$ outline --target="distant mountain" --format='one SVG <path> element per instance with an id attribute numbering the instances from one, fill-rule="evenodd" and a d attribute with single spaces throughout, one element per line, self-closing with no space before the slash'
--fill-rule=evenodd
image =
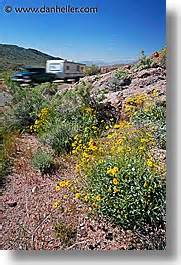
<path id="1" fill-rule="evenodd" d="M 52 59 L 60 59 L 62 58 L 54 57 L 52 56 L 39 51 L 34 49 L 28 48 L 29 49 L 24 48 L 14 45 L 4 44 L 0 44 L 0 72 L 7 70 L 15 70 L 19 68 L 21 66 L 28 66 L 45 67 L 46 61 Z"/>
<path id="2" fill-rule="evenodd" d="M 127 59 L 122 60 L 124 59 L 120 60 L 122 59 L 114 61 L 108 62 L 107 62 L 103 60 L 94 60 L 90 61 L 92 60 L 88 61 L 90 60 L 85 61 L 81 61 L 81 63 L 83 63 L 87 65 L 88 66 L 94 65 L 101 66 L 107 66 L 116 65 L 131 64 L 136 62 L 136 59 L 129 59 L 125 60 Z"/>

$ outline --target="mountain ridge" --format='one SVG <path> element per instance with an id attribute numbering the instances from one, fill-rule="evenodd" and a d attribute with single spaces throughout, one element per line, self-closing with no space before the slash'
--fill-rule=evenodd
<path id="1" fill-rule="evenodd" d="M 35 67 L 45 67 L 46 63 L 47 60 L 56 59 L 63 59 L 61 58 L 52 56 L 35 49 L 31 48 L 24 48 L 16 45 L 6 44 L 0 44 L 0 72 L 1 72 L 9 70 L 17 70 L 19 67 L 27 65 Z"/>

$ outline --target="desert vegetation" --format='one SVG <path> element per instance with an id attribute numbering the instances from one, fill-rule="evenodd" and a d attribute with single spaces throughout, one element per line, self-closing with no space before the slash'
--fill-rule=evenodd
<path id="1" fill-rule="evenodd" d="M 36 223 L 37 213 L 32 207 L 32 203 L 40 214 L 43 202 L 48 216 L 41 217 L 36 229 L 30 230 L 26 217 L 21 217 L 22 226 L 26 235 L 21 235 L 9 243 L 4 243 L 4 247 L 8 249 L 42 249 L 165 249 L 166 243 L 165 234 L 166 216 L 166 127 L 165 79 L 166 49 L 150 57 L 146 57 L 143 52 L 137 65 L 126 66 L 107 74 L 91 79 L 91 75 L 100 74 L 95 67 L 87 70 L 87 77 L 68 89 L 62 91 L 55 85 L 47 83 L 33 87 L 19 87 L 5 77 L 6 86 L 12 97 L 11 104 L 3 111 L 3 129 L 1 133 L 2 155 L 1 153 L 3 179 L 10 177 L 11 182 L 4 185 L 4 201 L 6 211 L 20 203 L 28 216 L 34 215 L 33 219 L 29 218 L 32 224 Z M 20 185 L 34 182 L 30 189 L 33 203 L 26 201 L 25 206 L 21 198 L 16 198 L 14 206 L 8 201 L 7 197 L 12 195 L 12 191 L 6 192 L 6 187 L 14 181 L 17 174 L 26 180 L 19 179 Z M 38 228 L 47 223 L 48 228 L 44 227 L 44 231 L 52 235 L 51 240 L 44 242 Z M 41 193 L 41 179 L 44 184 L 42 188 L 44 194 Z M 13 223 L 13 211 L 10 215 Z M 99 80 L 103 80 L 100 87 Z M 105 76 L 109 76 L 105 82 Z"/>

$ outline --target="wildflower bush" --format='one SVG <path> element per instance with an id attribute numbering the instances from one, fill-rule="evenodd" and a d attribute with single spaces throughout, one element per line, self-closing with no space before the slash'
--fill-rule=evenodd
<path id="1" fill-rule="evenodd" d="M 147 131 L 131 127 L 131 124 L 125 122 L 115 125 L 111 133 L 108 134 L 106 138 L 96 142 L 92 140 L 85 146 L 78 145 L 75 151 L 77 159 L 77 170 L 84 180 L 84 184 L 80 193 L 80 198 L 88 200 L 90 207 L 102 215 L 107 217 L 113 222 L 127 228 L 139 227 L 147 223 L 160 223 L 164 222 L 165 210 L 165 176 L 163 172 L 159 170 L 159 161 L 154 161 L 150 151 L 156 145 L 153 134 Z"/>
<path id="2" fill-rule="evenodd" d="M 48 108 L 44 108 L 40 110 L 34 123 L 30 128 L 32 130 L 37 133 L 43 142 L 50 144 L 53 149 L 59 154 L 71 152 L 72 148 L 72 143 L 76 140 L 73 138 L 78 136 L 83 143 L 89 142 L 90 138 L 94 138 L 98 137 L 105 128 L 107 123 L 111 120 L 111 115 L 115 114 L 105 110 L 100 106 L 92 99 L 90 94 L 91 86 L 85 83 L 81 83 L 76 89 L 72 91 L 68 91 L 54 98 Z"/>
<path id="3" fill-rule="evenodd" d="M 166 168 L 162 164 L 161 159 L 155 159 L 153 155 L 153 150 L 162 147 L 162 135 L 159 130 L 165 123 L 165 107 L 156 105 L 157 92 L 153 91 L 152 95 L 148 96 L 146 93 L 137 94 L 127 99 L 124 106 L 124 111 L 128 117 L 128 121 L 124 120 L 107 127 L 102 135 L 97 138 L 90 138 L 88 142 L 83 142 L 80 136 L 76 136 L 75 140 L 72 144 L 73 149 L 72 153 L 77 161 L 76 170 L 80 177 L 81 186 L 77 196 L 81 200 L 88 203 L 92 210 L 106 217 L 113 222 L 120 225 L 125 228 L 138 228 L 143 227 L 147 224 L 154 225 L 162 225 L 165 223 L 166 199 L 166 178 L 165 180 Z"/>
<path id="4" fill-rule="evenodd" d="M 44 174 L 50 173 L 53 169 L 54 167 L 54 159 L 52 155 L 48 152 L 44 150 L 40 149 L 38 149 L 36 153 L 33 155 L 32 159 L 32 163 L 33 167 L 39 170 L 40 170 L 41 173 Z"/>
<path id="5" fill-rule="evenodd" d="M 89 185 L 91 193 L 96 194 L 94 207 L 96 207 L 100 213 L 109 218 L 115 223 L 119 224 L 123 227 L 130 228 L 142 226 L 147 223 L 157 222 L 160 223 L 164 221 L 165 207 L 165 186 L 164 179 L 151 169 L 153 168 L 155 163 L 148 159 L 147 163 L 141 158 L 133 156 L 130 158 L 124 156 L 111 159 L 108 159 L 98 164 L 92 169 L 88 175 Z M 98 194 L 101 199 L 96 199 Z"/>

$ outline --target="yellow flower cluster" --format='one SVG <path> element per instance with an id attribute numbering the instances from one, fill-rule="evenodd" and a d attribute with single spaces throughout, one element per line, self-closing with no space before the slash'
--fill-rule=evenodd
<path id="1" fill-rule="evenodd" d="M 61 188 L 69 188 L 71 185 L 71 181 L 69 180 L 64 179 L 66 180 L 59 181 L 57 185 L 56 184 L 55 189 L 57 192 L 61 190 Z"/>
<path id="2" fill-rule="evenodd" d="M 80 193 L 76 193 L 75 196 L 76 199 L 80 199 L 81 195 Z"/>
<path id="3" fill-rule="evenodd" d="M 155 165 L 156 164 L 152 161 L 154 160 L 148 159 L 147 162 L 147 166 L 151 168 L 153 168 Z"/>
<path id="4" fill-rule="evenodd" d="M 138 94 L 134 96 L 127 98 L 127 99 L 124 106 L 124 110 L 125 114 L 129 117 L 131 116 L 138 110 L 145 105 L 144 104 L 144 103 L 149 101 L 149 97 L 145 93 L 141 93 L 139 94 Z"/>
<path id="5" fill-rule="evenodd" d="M 56 202 L 55 200 L 52 204 L 52 207 L 55 209 L 59 207 L 60 206 L 60 202 L 56 200 Z"/>
<path id="6" fill-rule="evenodd" d="M 157 89 L 153 89 L 151 93 L 152 96 L 154 97 L 158 97 L 159 95 L 158 90 Z"/>
<path id="7" fill-rule="evenodd" d="M 31 124 L 30 129 L 33 133 L 33 131 L 36 132 L 40 130 L 44 124 L 47 118 L 49 111 L 49 109 L 47 108 L 43 108 L 38 115 L 36 120 L 35 121 L 34 125 L 32 125 Z"/>
<path id="8" fill-rule="evenodd" d="M 82 112 L 89 113 L 91 114 L 94 113 L 94 109 L 93 109 L 90 107 L 84 107 L 83 109 L 82 107 Z"/>
<path id="9" fill-rule="evenodd" d="M 117 178 L 113 178 L 113 183 L 114 185 L 118 185 L 119 182 Z"/>
<path id="10" fill-rule="evenodd" d="M 76 167 L 77 172 L 82 175 L 86 175 L 86 171 L 87 173 L 95 163 L 103 161 L 106 156 L 126 156 L 130 157 L 132 154 L 136 154 L 143 156 L 147 156 L 150 148 L 154 148 L 156 144 L 153 133 L 152 131 L 148 132 L 143 128 L 134 128 L 128 121 L 120 122 L 120 128 L 116 129 L 112 128 L 111 136 L 104 137 L 94 141 L 91 140 L 89 144 L 81 146 L 81 148 L 78 148 L 74 151 L 76 155 L 75 158 L 77 162 Z M 114 174 L 114 170 L 109 168 L 107 173 Z"/>
<path id="11" fill-rule="evenodd" d="M 107 174 L 114 176 L 119 172 L 119 171 L 118 167 L 115 167 L 107 169 Z"/>
<path id="12" fill-rule="evenodd" d="M 72 143 L 73 151 L 72 149 L 72 154 L 77 154 L 82 153 L 83 158 L 89 158 L 89 157 L 93 152 L 97 150 L 97 147 L 95 141 L 91 138 L 87 144 L 83 144 L 81 139 L 78 139 L 78 136 L 77 138 L 73 138 L 76 140 Z"/>

